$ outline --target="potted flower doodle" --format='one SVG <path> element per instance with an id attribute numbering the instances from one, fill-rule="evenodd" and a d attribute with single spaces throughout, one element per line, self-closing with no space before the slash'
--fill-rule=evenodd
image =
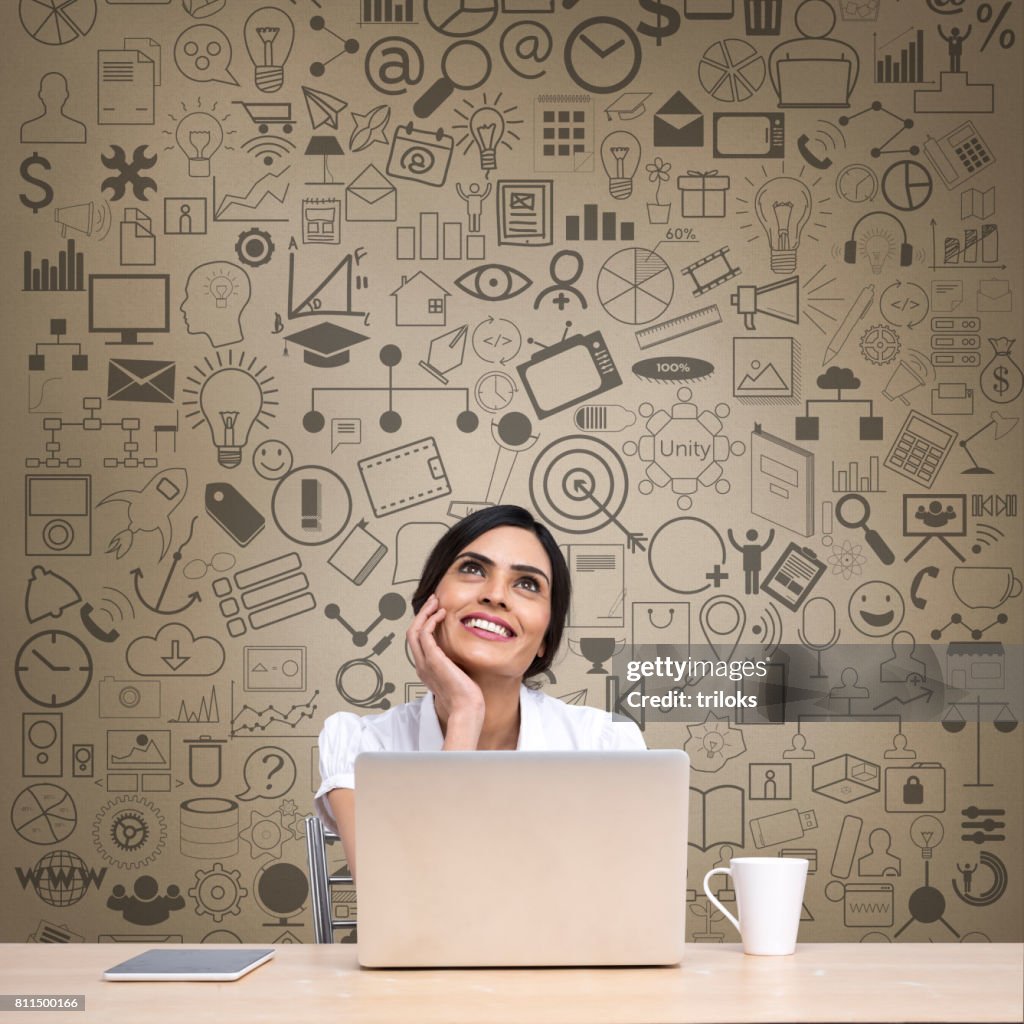
<path id="1" fill-rule="evenodd" d="M 705 930 L 693 933 L 693 942 L 703 942 L 722 943 L 724 936 L 720 931 L 712 930 L 712 926 L 718 922 L 724 920 L 724 915 L 718 910 L 711 907 L 706 899 L 700 898 L 689 906 L 689 911 L 697 917 L 703 919 L 705 923 Z"/>
<path id="2" fill-rule="evenodd" d="M 659 157 L 655 157 L 652 163 L 647 164 L 645 168 L 648 175 L 648 180 L 656 185 L 655 202 L 647 204 L 648 215 L 650 224 L 667 224 L 672 204 L 660 202 L 660 191 L 662 184 L 668 181 L 671 168 L 671 164 L 666 162 Z"/>

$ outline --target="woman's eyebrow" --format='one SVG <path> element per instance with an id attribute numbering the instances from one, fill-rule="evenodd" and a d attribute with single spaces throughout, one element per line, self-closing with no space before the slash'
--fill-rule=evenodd
<path id="1" fill-rule="evenodd" d="M 541 576 L 550 586 L 550 581 L 548 575 L 542 570 L 537 567 L 526 564 L 514 564 L 509 567 L 515 571 L 526 572 L 531 572 Z M 470 551 L 463 551 L 458 558 L 472 558 L 488 566 L 495 566 L 494 560 L 482 554 Z"/>

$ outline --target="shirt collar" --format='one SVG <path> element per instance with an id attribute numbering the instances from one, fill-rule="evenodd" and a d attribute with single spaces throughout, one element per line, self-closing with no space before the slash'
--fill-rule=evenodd
<path id="1" fill-rule="evenodd" d="M 543 732 L 539 709 L 533 693 L 523 684 L 520 684 L 520 726 L 517 750 L 536 750 L 543 749 Z M 444 739 L 434 704 L 433 692 L 428 692 L 423 699 L 419 725 L 419 751 L 439 751 L 443 749 Z"/>

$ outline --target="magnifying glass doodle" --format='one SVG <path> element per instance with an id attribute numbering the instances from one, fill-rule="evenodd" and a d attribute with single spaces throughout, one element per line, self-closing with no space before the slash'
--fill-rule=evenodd
<path id="1" fill-rule="evenodd" d="M 867 500 L 859 494 L 851 493 L 845 495 L 836 503 L 834 514 L 839 523 L 848 529 L 862 529 L 867 542 L 883 564 L 890 565 L 895 561 L 895 556 L 881 536 L 867 525 L 872 511 Z M 860 504 L 860 509 L 854 512 L 852 517 L 845 514 L 845 510 L 850 506 Z"/>
<path id="2" fill-rule="evenodd" d="M 455 89 L 469 91 L 480 87 L 489 77 L 492 65 L 490 55 L 482 45 L 473 41 L 463 40 L 452 44 L 446 49 L 441 60 L 441 75 L 414 104 L 413 111 L 417 118 L 424 119 L 433 114 L 452 94 Z"/>

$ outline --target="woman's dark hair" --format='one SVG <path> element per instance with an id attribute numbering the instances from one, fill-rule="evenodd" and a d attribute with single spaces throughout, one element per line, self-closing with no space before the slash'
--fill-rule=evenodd
<path id="1" fill-rule="evenodd" d="M 534 658 L 524 675 L 524 679 L 542 673 L 549 668 L 558 650 L 568 614 L 571 594 L 571 582 L 568 568 L 556 541 L 546 526 L 536 520 L 528 510 L 516 505 L 499 505 L 479 510 L 456 523 L 436 544 L 426 560 L 415 592 L 411 601 L 414 612 L 418 613 L 430 595 L 434 592 L 460 552 L 475 538 L 498 527 L 511 526 L 528 530 L 537 537 L 548 555 L 552 570 L 550 589 L 550 621 L 544 637 L 544 655 Z M 526 683 L 531 689 L 540 689 L 541 682 Z"/>

